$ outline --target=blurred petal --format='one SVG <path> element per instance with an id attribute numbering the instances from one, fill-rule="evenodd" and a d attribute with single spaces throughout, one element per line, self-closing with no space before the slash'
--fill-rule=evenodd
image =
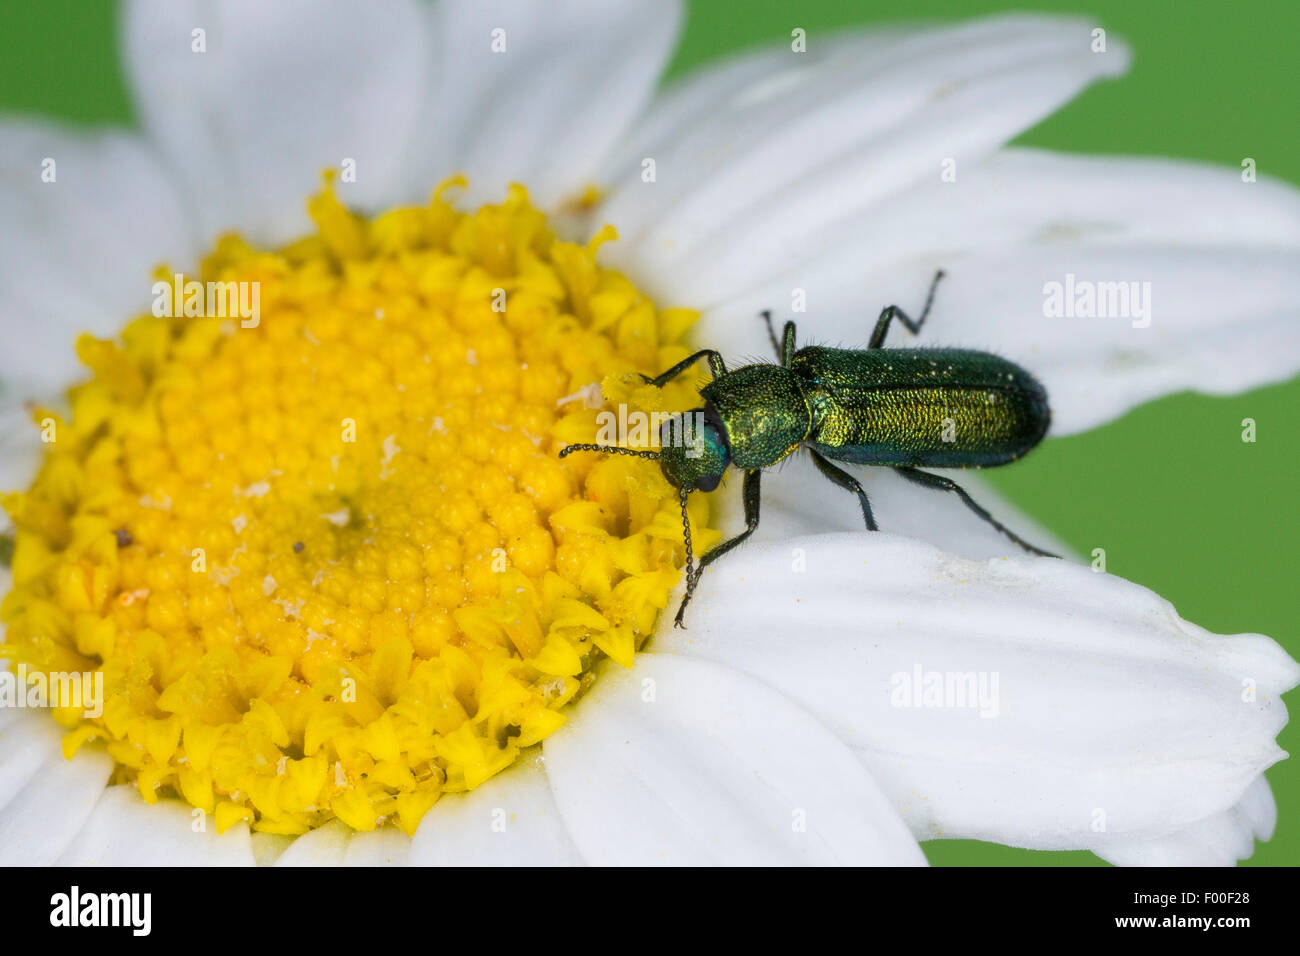
<path id="1" fill-rule="evenodd" d="M 153 267 L 164 260 L 182 264 L 193 257 L 195 249 L 190 220 L 165 170 L 141 139 L 122 132 L 66 130 L 31 122 L 0 122 L 0 256 L 0 334 L 6 347 L 0 350 L 0 402 L 9 408 L 33 396 L 47 401 L 83 374 L 73 346 L 77 335 L 86 331 L 103 336 L 116 335 L 127 318 L 150 305 Z M 54 182 L 42 181 L 43 162 L 53 160 Z"/>
<path id="2" fill-rule="evenodd" d="M 423 866 L 481 866 L 500 865 L 523 866 L 577 865 L 583 862 L 558 811 L 542 758 L 535 754 L 520 760 L 517 764 L 468 793 L 447 795 L 425 816 L 412 842 L 411 863 Z"/>
<path id="3" fill-rule="evenodd" d="M 1247 789 L 1238 803 L 1232 807 L 1164 837 L 1130 843 L 1119 843 L 1098 848 L 1098 855 L 1116 865 L 1131 866 L 1231 866 L 1253 854 L 1255 838 L 1265 842 L 1271 838 L 1276 819 L 1276 805 L 1266 779 L 1261 775 Z"/>
<path id="4" fill-rule="evenodd" d="M 23 403 L 12 400 L 11 396 L 0 394 L 0 490 L 8 491 L 26 487 L 36 473 L 42 449 L 39 430 Z M 0 515 L 0 530 L 12 527 L 12 519 L 5 513 Z M 0 589 L 0 594 L 8 593 L 8 579 Z"/>
<path id="5" fill-rule="evenodd" d="M 584 858 L 596 865 L 793 864 L 924 865 L 924 858 L 886 798 L 853 754 L 819 723 L 780 694 L 727 668 L 655 654 L 639 655 L 632 671 L 608 667 L 570 715 L 570 723 L 543 743 L 548 775 L 563 819 Z"/>
<path id="6" fill-rule="evenodd" d="M 91 747 L 83 748 L 72 761 L 64 758 L 59 745 L 64 731 L 45 711 L 0 709 L 0 784 L 0 858 L 7 866 L 50 865 L 68 849 L 91 815 L 114 765 L 106 753 Z"/>
<path id="7" fill-rule="evenodd" d="M 0 708 L 0 808 L 21 791 L 40 768 L 58 749 L 60 737 L 51 720 L 46 727 L 38 720 L 40 714 L 16 708 Z M 12 577 L 8 568 L 2 568 L 3 585 L 6 594 Z M 0 660 L 0 667 L 8 671 L 9 663 Z"/>
<path id="8" fill-rule="evenodd" d="M 100 797 L 84 827 L 58 861 L 60 865 L 83 866 L 244 866 L 253 864 L 248 827 L 240 823 L 219 836 L 211 819 L 203 820 L 204 828 L 196 833 L 194 808 L 178 800 L 162 799 L 152 806 L 145 802 L 133 784 L 108 787 Z"/>
<path id="9" fill-rule="evenodd" d="M 411 844 L 411 839 L 393 826 L 366 832 L 359 832 L 336 820 L 296 838 L 277 860 L 275 866 L 405 866 L 408 860 Z"/>
<path id="10" fill-rule="evenodd" d="M 548 206 L 586 186 L 600 159 L 642 111 L 671 52 L 682 15 L 677 0 L 552 0 L 544 3 L 513 0 L 443 0 L 432 9 L 433 33 L 439 46 L 438 71 L 420 138 L 410 153 L 418 160 L 412 177 L 421 197 L 441 179 L 459 171 L 470 177 L 469 200 L 498 202 L 511 181 L 525 182 L 534 200 Z"/>
<path id="11" fill-rule="evenodd" d="M 725 663 L 789 694 L 857 750 L 919 838 L 967 837 L 1041 849 L 1096 848 L 1162 837 L 1233 807 L 1265 768 L 1285 756 L 1273 740 L 1287 720 L 1280 694 L 1300 680 L 1300 667 L 1273 641 L 1258 635 L 1219 637 L 1180 619 L 1171 606 L 1150 591 L 1109 575 L 1050 559 L 967 561 L 882 533 L 874 535 L 823 535 L 749 548 L 716 565 L 704 576 L 684 632 L 666 628 L 656 637 L 656 648 Z M 948 696 L 927 700 L 935 680 Z"/>
<path id="12" fill-rule="evenodd" d="M 616 151 L 601 165 L 600 181 L 617 189 L 640 179 L 642 163 L 650 151 L 682 135 L 686 131 L 713 123 L 719 105 L 767 95 L 804 82 L 808 72 L 790 68 L 807 62 L 802 59 L 792 63 L 790 49 L 783 44 L 717 60 L 658 91 L 649 109 L 623 137 Z M 918 27 L 876 26 L 868 33 L 831 34 L 814 40 L 813 63 L 823 59 L 836 63 L 875 55 L 881 48 L 924 31 Z"/>
<path id="13" fill-rule="evenodd" d="M 754 286 L 755 277 L 781 273 L 817 235 L 918 182 L 938 179 L 947 158 L 971 165 L 1025 128 L 1042 119 L 1097 78 L 1125 70 L 1128 50 L 1116 42 L 1107 53 L 1091 52 L 1091 21 L 1016 14 L 910 33 L 889 32 L 889 43 L 868 32 L 857 42 L 811 43 L 808 54 L 788 53 L 787 65 L 738 90 L 724 85 L 725 100 L 708 103 L 708 122 L 698 122 L 700 110 L 683 111 L 679 100 L 671 107 L 685 122 L 668 128 L 651 114 L 648 122 L 663 130 L 662 141 L 644 144 L 644 156 L 655 159 L 656 181 L 642 182 L 639 156 L 627 157 L 611 174 L 609 199 L 597 214 L 618 228 L 624 240 L 610 247 L 609 260 L 630 269 L 663 304 L 708 307 Z M 701 99 L 720 92 L 708 76 L 698 81 Z"/>
<path id="14" fill-rule="evenodd" d="M 178 172 L 197 207 L 204 239 L 234 227 L 263 242 L 283 242 L 308 230 L 305 197 L 318 190 L 322 168 L 339 170 L 345 159 L 356 160 L 356 183 L 339 182 L 340 197 L 351 204 L 369 208 L 388 201 L 400 190 L 406 148 L 416 123 L 430 68 L 430 45 L 420 5 L 412 0 L 373 0 L 362 10 L 349 0 L 226 0 L 218 5 L 197 0 L 130 0 L 124 16 L 124 59 L 145 130 Z M 205 30 L 206 52 L 194 52 L 193 30 Z"/>
<path id="15" fill-rule="evenodd" d="M 931 183 L 903 194 L 821 236 L 802 260 L 706 314 L 696 335 L 726 350 L 762 350 L 767 340 L 756 310 L 771 307 L 786 315 L 794 288 L 806 294 L 807 315 L 795 315 L 803 339 L 864 346 L 881 308 L 894 302 L 916 316 L 936 268 L 947 271 L 926 324 L 918 337 L 895 325 L 886 344 L 909 346 L 942 344 L 995 351 L 1025 365 L 1046 384 L 1053 411 L 1052 435 L 1067 434 L 1099 425 L 1154 397 L 1185 389 L 1225 395 L 1290 377 L 1300 368 L 1300 189 L 1267 180 L 1243 184 L 1239 171 L 1170 160 L 1087 158 L 1009 149 L 977 167 L 964 167 L 955 183 Z M 1047 311 L 1048 283 L 1058 283 L 1064 296 L 1067 283 L 1124 283 L 1119 316 L 1055 316 Z"/>

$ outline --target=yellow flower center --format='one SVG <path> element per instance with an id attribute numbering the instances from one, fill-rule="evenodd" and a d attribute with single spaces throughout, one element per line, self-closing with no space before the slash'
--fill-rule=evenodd
<path id="1" fill-rule="evenodd" d="M 296 835 L 335 818 L 363 831 L 391 820 L 410 834 L 442 793 L 475 788 L 558 728 L 602 655 L 628 666 L 666 604 L 684 558 L 679 500 L 654 463 L 627 456 L 555 455 L 563 444 L 595 440 L 599 397 L 645 412 L 699 405 L 690 377 L 660 391 L 642 384 L 634 372 L 657 373 L 688 354 L 678 342 L 696 314 L 656 308 L 624 276 L 595 264 L 608 228 L 588 246 L 559 241 L 519 186 L 499 205 L 459 213 L 438 189 L 430 203 L 362 219 L 340 205 L 328 183 L 308 205 L 318 233 L 272 252 L 227 235 L 204 261 L 194 283 L 231 283 L 224 310 L 160 269 L 155 293 L 174 284 L 183 295 L 128 324 L 118 342 L 81 337 L 77 350 L 93 374 L 69 393 L 71 415 L 35 411 L 49 449 L 31 490 L 3 499 L 15 523 L 14 588 L 0 609 L 8 630 L 1 653 L 32 682 L 83 692 L 51 701 L 70 758 L 82 744 L 105 747 L 116 763 L 115 782 L 134 781 L 147 801 L 175 794 L 214 817 L 219 831 L 242 819 L 261 831 Z M 698 549 L 712 542 L 704 497 L 692 496 Z M 230 312 L 239 290 L 256 289 L 257 316 Z"/>

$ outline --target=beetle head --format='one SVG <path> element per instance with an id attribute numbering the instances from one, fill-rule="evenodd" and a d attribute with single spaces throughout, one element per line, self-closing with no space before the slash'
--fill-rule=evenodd
<path id="1" fill-rule="evenodd" d="M 677 488 L 688 492 L 696 490 L 708 492 L 716 488 L 731 460 L 729 448 L 720 422 L 710 405 L 664 423 L 662 427 L 660 460 L 662 472 L 667 480 Z"/>
<path id="2" fill-rule="evenodd" d="M 708 492 L 715 490 L 732 459 L 724 428 L 711 405 L 666 420 L 661 427 L 661 447 L 659 451 L 631 449 L 612 445 L 582 443 L 568 445 L 559 452 L 561 459 L 576 451 L 587 451 L 628 455 L 660 461 L 662 473 L 675 488 L 688 494 L 696 490 Z"/>

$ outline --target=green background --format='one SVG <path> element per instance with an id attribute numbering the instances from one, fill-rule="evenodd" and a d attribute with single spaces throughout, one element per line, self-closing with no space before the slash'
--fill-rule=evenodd
<path id="1" fill-rule="evenodd" d="M 1097 431 L 1049 442 L 1013 469 L 988 474 L 1001 491 L 1083 554 L 1105 546 L 1109 571 L 1152 588 L 1172 601 L 1184 617 L 1219 633 L 1267 633 L 1300 657 L 1296 610 L 1297 453 L 1300 443 L 1300 380 L 1226 399 L 1179 394 L 1152 403 Z M 916 18 L 956 19 L 1011 9 L 1084 13 L 1132 43 L 1138 56 L 1127 78 L 1097 85 L 1018 140 L 1025 144 L 1090 153 L 1157 154 L 1203 159 L 1238 169 L 1243 156 L 1256 158 L 1259 172 L 1300 184 L 1300 145 L 1295 111 L 1300 92 L 1294 44 L 1300 33 L 1300 5 L 1291 0 L 1261 0 L 1248 4 L 1191 0 L 1090 0 L 1004 4 L 977 0 L 694 0 L 672 74 L 762 41 L 789 40 L 790 30 L 802 26 L 814 44 L 819 32 L 848 25 Z M 85 122 L 132 122 L 132 111 L 115 50 L 117 4 L 95 0 L 7 0 L 0 21 L 0 112 L 38 113 Z M 1248 865 L 1297 865 L 1300 853 L 1300 762 L 1288 759 L 1268 772 L 1281 813 L 1275 839 L 1259 846 Z M 1092 854 L 1033 852 L 968 841 L 934 841 L 923 845 L 934 864 L 1037 865 L 1100 865 Z M 1242 443 L 1240 422 L 1248 416 L 1258 423 L 1257 443 Z M 1289 752 L 1300 746 L 1300 731 L 1294 721 L 1279 738 Z M 1287 699 L 1293 709 L 1300 701 L 1294 691 Z"/>

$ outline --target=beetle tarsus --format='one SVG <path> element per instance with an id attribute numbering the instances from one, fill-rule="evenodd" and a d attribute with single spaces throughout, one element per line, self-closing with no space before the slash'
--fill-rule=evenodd
<path id="1" fill-rule="evenodd" d="M 919 317 L 913 321 L 898 305 L 888 305 L 881 313 L 868 345 L 869 349 L 882 348 L 891 322 L 895 317 L 902 322 L 913 335 L 918 335 L 931 309 L 938 283 L 945 275 L 944 270 L 938 269 L 932 281 L 924 305 Z"/>
<path id="2" fill-rule="evenodd" d="M 902 477 L 924 487 L 955 492 L 970 510 L 1006 537 L 1031 554 L 1044 557 L 1059 558 L 1056 554 L 1039 548 L 1029 543 L 999 522 L 985 509 L 973 500 L 963 488 L 950 479 L 912 468 L 900 467 L 894 470 Z"/>

